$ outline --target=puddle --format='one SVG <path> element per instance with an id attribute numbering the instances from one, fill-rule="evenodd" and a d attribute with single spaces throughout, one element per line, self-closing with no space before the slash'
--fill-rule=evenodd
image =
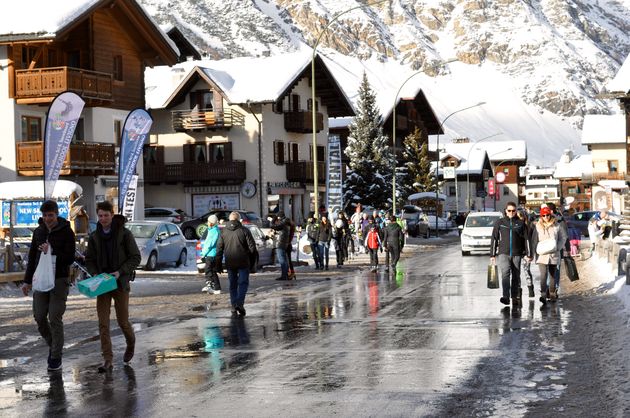
<path id="1" fill-rule="evenodd" d="M 0 359 L 0 368 L 16 367 L 17 366 L 25 364 L 29 359 L 30 361 L 30 357 L 16 357 L 18 358 L 8 359 Z"/>

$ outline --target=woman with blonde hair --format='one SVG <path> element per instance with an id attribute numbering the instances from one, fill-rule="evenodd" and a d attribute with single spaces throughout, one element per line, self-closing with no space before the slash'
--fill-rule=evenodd
<path id="1" fill-rule="evenodd" d="M 554 279 L 555 274 L 561 259 L 561 253 L 567 238 L 565 230 L 558 223 L 556 218 L 550 208 L 544 206 L 540 211 L 540 219 L 536 223 L 532 229 L 532 237 L 530 241 L 530 253 L 535 255 L 534 262 L 539 265 L 540 279 L 540 288 L 541 292 L 540 301 L 545 305 L 548 297 L 551 302 L 557 300 L 557 291 Z M 547 282 L 549 277 L 549 288 Z"/>

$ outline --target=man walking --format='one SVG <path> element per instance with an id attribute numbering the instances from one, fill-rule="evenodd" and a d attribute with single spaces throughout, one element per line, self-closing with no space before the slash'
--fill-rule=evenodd
<path id="1" fill-rule="evenodd" d="M 62 352 L 64 341 L 63 320 L 70 283 L 69 274 L 69 266 L 74 262 L 75 244 L 75 236 L 67 220 L 58 216 L 59 209 L 57 203 L 51 199 L 42 203 L 40 209 L 42 216 L 38 221 L 38 227 L 34 230 L 28 256 L 28 264 L 22 288 L 24 295 L 28 295 L 32 287 L 33 276 L 41 254 L 50 251 L 55 260 L 55 285 L 53 289 L 47 292 L 33 291 L 33 314 L 40 334 L 49 347 L 48 362 L 48 370 L 53 371 L 62 369 Z"/>
<path id="2" fill-rule="evenodd" d="M 214 214 L 209 216 L 207 220 L 208 225 L 202 247 L 201 257 L 205 260 L 205 268 L 206 284 L 201 291 L 216 294 L 221 294 L 221 289 L 220 282 L 217 271 L 217 263 L 216 256 L 218 239 L 219 241 L 220 231 L 218 227 L 218 217 Z"/>
<path id="3" fill-rule="evenodd" d="M 281 276 L 276 279 L 284 281 L 289 280 L 289 262 L 288 257 L 289 255 L 288 248 L 291 244 L 291 240 L 290 233 L 291 227 L 283 212 L 279 212 L 275 222 L 271 227 L 277 234 L 276 241 L 276 253 L 281 271 Z"/>
<path id="4" fill-rule="evenodd" d="M 393 215 L 390 216 L 390 221 L 387 226 L 383 230 L 383 243 L 387 252 L 389 255 L 389 260 L 386 260 L 386 264 L 391 261 L 391 268 L 393 272 L 395 272 L 397 263 L 399 261 L 402 244 L 404 241 L 404 233 L 401 227 L 396 221 L 396 217 Z M 389 264 L 385 265 L 386 270 L 389 270 Z"/>
<path id="5" fill-rule="evenodd" d="M 141 262 L 141 255 L 134 238 L 130 231 L 124 227 L 125 219 L 122 215 L 113 215 L 113 206 L 108 200 L 96 204 L 98 221 L 96 230 L 90 234 L 85 261 L 88 272 L 92 275 L 103 273 L 109 273 L 117 279 L 117 289 L 98 296 L 96 303 L 101 347 L 104 363 L 97 369 L 101 373 L 111 372 L 113 368 L 113 352 L 110 334 L 110 321 L 111 305 L 113 299 L 117 322 L 126 340 L 126 348 L 123 358 L 123 363 L 128 364 L 134 356 L 135 346 L 135 335 L 129 319 L 129 311 L 130 281 L 134 279 L 135 270 Z"/>
<path id="6" fill-rule="evenodd" d="M 520 308 L 522 305 L 520 273 L 521 259 L 524 254 L 529 258 L 528 234 L 526 225 L 516 215 L 516 204 L 513 202 L 508 202 L 505 211 L 505 216 L 497 221 L 494 226 L 491 242 L 491 263 L 495 264 L 495 259 L 498 254 L 498 264 L 502 280 L 503 295 L 500 299 L 501 303 L 509 305 L 511 296 L 512 300 L 512 304 L 514 308 Z"/>
<path id="7" fill-rule="evenodd" d="M 243 227 L 240 221 L 240 214 L 237 212 L 231 212 L 228 221 L 219 238 L 217 249 L 217 257 L 220 261 L 225 256 L 225 265 L 228 275 L 230 295 L 233 316 L 238 316 L 243 317 L 247 314 L 244 308 L 244 302 L 249 283 L 250 257 L 256 250 L 256 245 L 251 233 L 247 228 Z"/>
<path id="8" fill-rule="evenodd" d="M 306 228 L 307 238 L 310 244 L 314 262 L 315 263 L 315 267 L 318 271 L 320 268 L 320 263 L 318 242 L 319 226 L 317 221 L 313 218 L 308 218 L 307 224 Z"/>

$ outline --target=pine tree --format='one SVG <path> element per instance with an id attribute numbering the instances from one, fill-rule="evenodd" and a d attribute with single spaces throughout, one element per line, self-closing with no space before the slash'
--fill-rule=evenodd
<path id="1" fill-rule="evenodd" d="M 358 111 L 350 126 L 350 133 L 345 151 L 346 156 L 350 159 L 348 175 L 344 184 L 344 201 L 346 206 L 354 206 L 358 203 L 380 209 L 385 209 L 391 207 L 391 181 L 395 165 L 395 159 L 389 144 L 389 138 L 382 133 L 380 112 L 376 104 L 376 97 L 369 84 L 365 73 L 359 90 Z"/>
<path id="2" fill-rule="evenodd" d="M 417 127 L 414 132 L 408 135 L 403 142 L 403 153 L 402 160 L 406 177 L 401 183 L 401 197 L 404 202 L 410 194 L 435 190 L 434 179 L 434 174 L 431 168 L 431 163 L 428 153 L 428 143 L 421 140 L 421 132 Z"/>

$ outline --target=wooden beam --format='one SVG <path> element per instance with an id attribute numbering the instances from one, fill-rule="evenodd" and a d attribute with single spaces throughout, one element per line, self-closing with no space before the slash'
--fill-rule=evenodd
<path id="1" fill-rule="evenodd" d="M 18 272 L 0 273 L 0 283 L 16 282 L 21 281 L 23 280 L 25 272 L 23 270 L 22 272 Z"/>

